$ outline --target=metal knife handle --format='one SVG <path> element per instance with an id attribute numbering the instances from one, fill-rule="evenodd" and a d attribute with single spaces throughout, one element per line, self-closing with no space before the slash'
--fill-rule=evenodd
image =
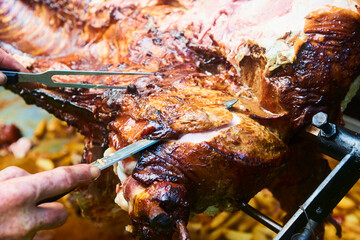
<path id="1" fill-rule="evenodd" d="M 12 85 L 18 83 L 18 73 L 13 71 L 10 71 L 0 70 L 4 75 L 5 73 L 6 79 L 7 79 L 6 84 L 10 84 Z"/>

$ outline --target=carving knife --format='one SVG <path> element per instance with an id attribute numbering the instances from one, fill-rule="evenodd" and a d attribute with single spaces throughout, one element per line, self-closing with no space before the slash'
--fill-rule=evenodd
<path id="1" fill-rule="evenodd" d="M 1 70 L 2 74 L 3 72 L 7 78 L 7 84 L 14 84 L 22 82 L 36 82 L 41 83 L 50 87 L 60 87 L 83 88 L 90 88 L 113 89 L 126 89 L 128 86 L 118 86 L 98 84 L 74 83 L 69 83 L 55 82 L 51 80 L 52 76 L 61 75 L 153 75 L 153 73 L 141 72 L 119 72 L 97 71 L 89 71 L 67 70 L 51 70 L 40 73 L 29 73 L 10 71 Z"/>
<path id="2" fill-rule="evenodd" d="M 157 143 L 163 139 L 150 140 L 146 139 L 142 139 L 123 148 L 111 154 L 97 160 L 90 164 L 97 167 L 101 170 L 103 170 L 128 157 L 141 151 Z M 49 198 L 43 200 L 37 203 L 37 205 L 41 204 L 42 203 L 55 201 L 59 199 L 75 189 L 75 188 L 67 192 L 66 193 Z M 222 104 L 224 104 L 226 109 L 228 109 L 232 107 L 238 100 L 239 99 L 234 99 L 223 102 Z"/>

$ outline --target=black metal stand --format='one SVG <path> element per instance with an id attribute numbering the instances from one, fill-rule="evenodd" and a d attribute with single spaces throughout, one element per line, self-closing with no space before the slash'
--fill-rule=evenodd
<path id="1" fill-rule="evenodd" d="M 357 181 L 360 177 L 360 135 L 351 131 L 328 122 L 326 113 L 318 113 L 313 118 L 313 125 L 320 129 L 316 138 L 318 143 L 319 148 L 323 153 L 340 161 L 338 165 L 333 170 L 318 187 L 287 223 L 283 227 L 247 204 L 243 204 L 242 210 L 250 216 L 278 234 L 274 239 L 277 240 L 307 240 L 316 235 L 314 233 L 317 226 L 325 220 L 340 201 Z"/>
<path id="2" fill-rule="evenodd" d="M 321 129 L 317 137 L 320 150 L 324 153 L 336 159 L 341 161 L 301 207 L 286 224 L 275 238 L 275 240 L 286 240 L 290 239 L 303 240 L 309 239 L 317 225 L 321 223 L 325 220 L 340 201 L 357 181 L 360 177 L 360 138 L 359 134 L 352 132 L 348 130 L 327 122 L 327 115 L 323 113 L 318 113 L 313 118 L 313 125 Z"/>

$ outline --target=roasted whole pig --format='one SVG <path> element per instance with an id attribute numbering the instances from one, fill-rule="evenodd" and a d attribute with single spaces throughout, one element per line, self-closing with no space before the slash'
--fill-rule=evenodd
<path id="1" fill-rule="evenodd" d="M 290 215 L 313 190 L 329 171 L 329 167 L 312 145 L 298 138 L 297 134 L 310 120 L 313 114 L 322 111 L 328 113 L 332 121 L 341 123 L 341 112 L 356 91 L 360 69 L 360 18 L 355 1 L 307 0 L 226 0 L 222 1 L 170 0 L 105 1 L 74 0 L 65 1 L 45 0 L 1 0 L 0 5 L 0 46 L 19 60 L 31 71 L 39 72 L 51 69 L 68 69 L 154 72 L 154 76 L 118 76 L 96 77 L 82 76 L 54 77 L 55 81 L 94 83 L 114 85 L 128 85 L 127 90 L 116 90 L 53 88 L 35 84 L 21 84 L 7 88 L 20 95 L 29 103 L 34 103 L 74 126 L 85 136 L 84 162 L 90 162 L 103 155 L 141 139 L 163 139 L 159 144 L 121 162 L 113 170 L 105 172 L 99 180 L 76 194 L 85 215 L 96 219 L 113 217 L 119 213 L 119 206 L 129 213 L 132 223 L 127 229 L 143 239 L 170 239 L 174 232 L 181 239 L 189 239 L 185 224 L 191 214 L 202 212 L 214 214 L 222 210 L 236 210 L 241 202 L 246 202 L 264 187 L 270 188 Z M 240 100 L 233 108 L 226 110 L 222 102 L 236 98 Z"/>

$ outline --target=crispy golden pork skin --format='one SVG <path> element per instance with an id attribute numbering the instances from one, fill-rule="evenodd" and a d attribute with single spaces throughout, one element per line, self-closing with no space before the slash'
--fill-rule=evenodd
<path id="1" fill-rule="evenodd" d="M 208 209 L 214 211 L 218 209 L 236 209 L 241 202 L 247 202 L 259 189 L 264 187 L 277 174 L 285 152 L 287 148 L 278 137 L 250 118 L 242 114 L 235 114 L 233 122 L 223 128 L 205 132 L 185 134 L 176 141 L 169 141 L 147 151 L 142 154 L 130 178 L 125 180 L 122 186 L 118 188 L 118 195 L 116 201 L 121 207 L 127 210 L 134 221 L 135 229 L 143 238 L 166 239 L 170 237 L 163 233 L 159 235 L 159 231 L 172 229 L 174 224 L 181 230 L 180 225 L 187 221 L 190 212 L 202 212 Z M 117 171 L 125 169 L 122 165 Z"/>
<path id="2" fill-rule="evenodd" d="M 310 121 L 313 114 L 319 111 L 327 112 L 333 122 L 341 122 L 341 103 L 360 72 L 360 18 L 355 5 L 346 1 L 316 0 L 269 1 L 263 0 L 241 1 L 181 1 L 123 1 L 86 1 L 19 0 L 15 1 L 0 1 L 0 46 L 19 59 L 33 72 L 55 69 L 68 69 L 154 72 L 154 76 L 56 77 L 56 81 L 97 83 L 113 85 L 135 85 L 125 90 L 110 90 L 58 89 L 32 84 L 6 87 L 21 95 L 27 102 L 36 104 L 76 127 L 86 136 L 84 162 L 90 162 L 101 156 L 106 148 L 119 149 L 142 138 L 165 139 L 160 144 L 122 162 L 115 168 L 117 176 L 111 171 L 104 172 L 101 178 L 78 195 L 85 214 L 94 218 L 110 218 L 118 213 L 119 207 L 112 203 L 116 193 L 116 203 L 129 212 L 133 225 L 132 231 L 145 239 L 168 239 L 176 231 L 182 240 L 189 238 L 185 226 L 190 213 L 202 212 L 213 213 L 217 210 L 236 209 L 241 201 L 247 201 L 263 187 L 271 187 L 290 214 L 313 190 L 329 170 L 326 163 L 314 151 L 314 155 L 298 154 L 303 150 L 295 134 Z M 238 103 L 228 111 L 221 102 L 238 97 Z M 301 185 L 301 195 L 287 201 L 285 188 L 292 193 L 297 192 Z M 304 165 L 300 156 L 306 156 L 308 165 Z M 307 181 L 308 176 L 317 176 Z"/>

